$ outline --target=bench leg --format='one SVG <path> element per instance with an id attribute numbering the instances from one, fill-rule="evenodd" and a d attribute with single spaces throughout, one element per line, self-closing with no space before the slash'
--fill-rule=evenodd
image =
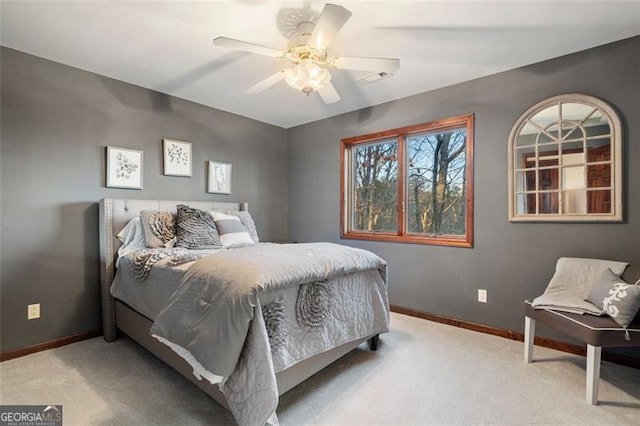
<path id="1" fill-rule="evenodd" d="M 591 345 L 587 345 L 587 369 L 586 392 L 586 399 L 589 404 L 594 405 L 598 405 L 598 388 L 600 376 L 601 352 L 601 347 Z"/>
<path id="2" fill-rule="evenodd" d="M 535 333 L 535 320 L 529 317 L 525 316 L 525 325 L 524 348 L 524 359 L 525 363 L 531 363 L 533 360 L 533 349 Z"/>

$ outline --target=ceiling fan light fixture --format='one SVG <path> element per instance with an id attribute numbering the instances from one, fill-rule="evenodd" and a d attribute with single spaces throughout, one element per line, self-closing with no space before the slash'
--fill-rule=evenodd
<path id="1" fill-rule="evenodd" d="M 308 95 L 313 92 L 318 90 L 330 82 L 331 78 L 331 75 L 327 69 L 318 65 L 309 59 L 303 60 L 303 61 L 291 68 L 286 69 L 284 77 L 288 85 L 294 89 L 299 90 Z"/>

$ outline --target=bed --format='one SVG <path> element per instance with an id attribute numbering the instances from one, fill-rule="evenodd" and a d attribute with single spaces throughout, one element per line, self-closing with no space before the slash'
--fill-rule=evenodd
<path id="1" fill-rule="evenodd" d="M 193 209 L 231 213 L 248 211 L 248 203 L 120 199 L 102 199 L 100 203 L 100 244 L 102 312 L 104 337 L 107 342 L 115 341 L 118 329 L 147 349 L 232 412 L 240 425 L 277 424 L 276 408 L 278 397 L 366 341 L 373 351 L 377 348 L 380 333 L 388 331 L 389 307 L 387 295 L 386 263 L 370 252 L 327 243 L 303 244 L 274 244 L 261 242 L 248 247 L 207 251 L 191 251 L 161 260 L 145 271 L 144 284 L 136 284 L 131 276 L 138 251 L 118 259 L 117 251 L 123 243 L 115 236 L 144 211 L 175 211 L 178 205 L 186 205 Z M 247 294 L 248 302 L 223 303 L 221 293 L 226 297 L 229 289 L 219 290 L 219 286 L 235 280 L 243 287 L 242 292 L 233 290 L 233 301 Z M 242 344 L 216 341 L 220 334 L 243 335 Z M 257 269 L 242 274 L 230 273 L 250 266 Z M 154 297 L 147 299 L 144 288 L 152 289 Z M 176 256 L 184 261 L 171 263 Z M 336 271 L 327 273 L 330 265 Z M 317 312 L 320 305 L 325 311 Z"/>

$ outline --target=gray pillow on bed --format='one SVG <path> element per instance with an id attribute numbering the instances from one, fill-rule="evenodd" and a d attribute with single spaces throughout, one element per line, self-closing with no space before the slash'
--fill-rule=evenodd
<path id="1" fill-rule="evenodd" d="M 214 221 L 220 237 L 223 246 L 230 248 L 250 246 L 256 244 L 242 223 L 239 217 L 235 215 L 229 215 L 214 211 L 209 211 Z"/>
<path id="2" fill-rule="evenodd" d="M 249 234 L 254 243 L 260 242 L 256 227 L 251 215 L 248 211 L 226 211 L 225 214 L 230 215 L 234 215 L 238 217 L 245 228 Z"/>
<path id="3" fill-rule="evenodd" d="M 629 326 L 640 309 L 640 286 L 627 283 L 609 269 L 600 274 L 586 300 L 592 303 L 606 313 L 617 323 L 625 328 Z"/>
<path id="4" fill-rule="evenodd" d="M 178 205 L 176 219 L 176 234 L 177 240 L 175 246 L 191 249 L 205 249 L 222 247 L 222 243 L 212 216 L 208 212 L 193 208 L 186 205 Z"/>

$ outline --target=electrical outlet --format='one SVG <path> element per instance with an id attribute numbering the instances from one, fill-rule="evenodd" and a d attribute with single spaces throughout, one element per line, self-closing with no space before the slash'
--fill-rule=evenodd
<path id="1" fill-rule="evenodd" d="M 485 303 L 487 303 L 487 290 L 483 289 L 478 289 L 478 302 Z"/>
<path id="2" fill-rule="evenodd" d="M 36 319 L 40 318 L 40 305 L 39 303 L 37 304 L 32 304 L 28 305 L 28 320 Z"/>

